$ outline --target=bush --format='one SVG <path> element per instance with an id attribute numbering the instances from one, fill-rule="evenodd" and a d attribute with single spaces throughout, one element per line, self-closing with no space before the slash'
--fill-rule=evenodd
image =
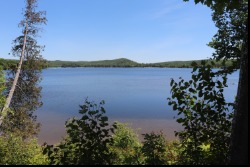
<path id="1" fill-rule="evenodd" d="M 98 105 L 93 102 L 89 102 L 86 98 L 85 104 L 79 107 L 82 109 L 78 112 L 83 115 L 80 119 L 74 118 L 66 122 L 67 137 L 58 145 L 54 146 L 45 145 L 44 153 L 48 155 L 51 161 L 51 164 L 62 165 L 106 165 L 111 163 L 111 155 L 109 151 L 108 146 L 112 143 L 111 134 L 113 132 L 113 128 L 108 128 L 108 117 L 104 116 L 106 110 L 103 108 L 104 100 Z"/>
<path id="2" fill-rule="evenodd" d="M 42 154 L 42 147 L 37 143 L 37 139 L 34 138 L 29 140 L 25 141 L 20 137 L 14 134 L 10 134 L 7 136 L 1 136 L 0 139 L 0 164 L 3 165 L 45 165 L 49 163 L 48 157 L 47 156 Z"/>
<path id="3" fill-rule="evenodd" d="M 145 141 L 143 146 L 138 137 L 138 136 L 128 124 L 116 122 L 110 128 L 108 122 L 108 117 L 104 116 L 106 110 L 103 108 L 104 102 L 103 100 L 98 106 L 93 102 L 86 100 L 84 105 L 82 105 L 80 110 L 81 118 L 73 118 L 66 122 L 67 136 L 57 145 L 46 145 L 44 148 L 44 154 L 48 155 L 50 160 L 50 164 L 55 165 L 145 165 L 143 164 L 150 165 L 175 164 L 178 156 L 178 143 L 171 143 L 166 141 L 162 133 L 158 134 L 153 133 L 149 134 L 145 134 Z"/>
<path id="4" fill-rule="evenodd" d="M 222 71 L 217 71 L 213 70 L 211 65 L 206 65 L 208 64 L 203 60 L 199 68 L 195 62 L 192 74 L 192 80 L 185 82 L 182 78 L 178 84 L 172 78 L 171 87 L 172 99 L 168 97 L 169 105 L 173 105 L 173 110 L 177 110 L 180 116 L 176 121 L 184 126 L 184 130 L 175 134 L 181 138 L 181 145 L 182 149 L 181 154 L 181 159 L 183 164 L 196 165 L 226 164 L 228 160 L 232 117 L 230 110 L 234 104 L 226 102 L 223 93 L 225 87 L 227 87 L 227 75 Z"/>
<path id="5" fill-rule="evenodd" d="M 163 134 L 163 132 L 161 132 L 158 134 L 157 134 L 153 132 L 149 134 L 143 134 L 144 136 L 144 140 L 142 149 L 142 153 L 145 155 L 145 161 L 146 165 L 171 165 L 176 163 L 178 159 L 178 143 L 176 142 L 167 142 Z"/>
<path id="6" fill-rule="evenodd" d="M 112 145 L 109 146 L 109 150 L 112 154 L 113 155 L 113 159 L 112 164 L 115 165 L 138 165 L 143 164 L 143 156 L 141 152 L 141 149 L 142 145 L 137 135 L 132 128 L 127 125 L 129 124 L 124 124 L 119 122 L 115 122 L 114 125 L 116 128 L 114 133 L 112 136 L 113 141 Z"/>

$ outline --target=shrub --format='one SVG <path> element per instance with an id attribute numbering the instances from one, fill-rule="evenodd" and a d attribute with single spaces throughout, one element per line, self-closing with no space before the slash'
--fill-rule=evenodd
<path id="1" fill-rule="evenodd" d="M 52 164 L 72 165 L 105 165 L 110 164 L 111 156 L 108 148 L 108 144 L 112 143 L 111 134 L 113 132 L 113 128 L 108 128 L 108 117 L 104 116 L 106 110 L 103 108 L 104 100 L 98 105 L 93 102 L 89 102 L 86 98 L 85 104 L 79 107 L 81 108 L 79 112 L 82 116 L 80 119 L 76 118 L 71 119 L 66 122 L 66 126 L 67 136 L 59 145 L 53 146 L 46 145 L 43 153 L 48 154 Z"/>
<path id="2" fill-rule="evenodd" d="M 145 161 L 146 165 L 167 165 L 171 164 L 171 165 L 176 163 L 178 156 L 178 143 L 176 142 L 167 142 L 164 136 L 162 131 L 158 134 L 152 132 L 149 134 L 143 134 L 144 136 L 144 140 L 142 150 L 142 152 L 145 156 Z"/>
<path id="3" fill-rule="evenodd" d="M 181 154 L 182 163 L 192 165 L 197 164 L 201 165 L 210 164 L 226 164 L 228 160 L 228 154 L 230 142 L 232 115 L 230 112 L 230 107 L 232 108 L 233 104 L 225 101 L 223 93 L 225 87 L 227 87 L 227 77 L 225 73 L 218 71 L 212 69 L 211 65 L 207 65 L 205 61 L 202 61 L 200 69 L 194 62 L 194 67 L 192 73 L 192 80 L 185 82 L 182 78 L 178 84 L 172 78 L 171 87 L 172 99 L 168 97 L 169 105 L 173 105 L 173 110 L 178 110 L 178 115 L 181 115 L 176 121 L 184 126 L 184 130 L 175 134 L 181 138 L 181 145 L 182 149 Z"/>
<path id="4" fill-rule="evenodd" d="M 23 139 L 17 135 L 13 134 L 10 134 L 6 136 L 0 136 L 0 164 L 3 165 L 45 165 L 49 163 L 48 157 L 47 156 L 42 154 L 42 147 L 37 143 L 37 139 L 33 138 L 25 141 L 23 141 Z"/>
<path id="5" fill-rule="evenodd" d="M 138 165 L 143 164 L 143 156 L 141 152 L 141 149 L 142 145 L 139 139 L 137 134 L 134 131 L 128 124 L 124 124 L 119 122 L 115 122 L 114 125 L 116 128 L 114 133 L 112 136 L 113 141 L 112 145 L 109 146 L 109 149 L 113 156 L 113 159 L 112 164 L 115 165 Z"/>

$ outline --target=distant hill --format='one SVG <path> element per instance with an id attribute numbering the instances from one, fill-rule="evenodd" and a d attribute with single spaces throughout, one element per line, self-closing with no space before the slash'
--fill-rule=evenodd
<path id="1" fill-rule="evenodd" d="M 157 63 L 139 63 L 125 58 L 122 58 L 118 59 L 110 60 L 90 61 L 63 61 L 59 60 L 51 61 L 47 61 L 47 67 L 65 67 L 63 68 L 70 67 L 129 67 L 151 67 L 170 68 L 191 68 L 192 66 L 192 62 L 195 61 L 199 64 L 200 64 L 201 60 L 180 61 L 161 62 Z M 10 67 L 17 66 L 18 60 L 12 60 L 0 59 L 0 66 L 4 66 L 4 69 L 9 69 Z M 221 62 L 216 62 L 214 66 L 216 68 L 222 67 L 221 66 Z M 228 65 L 232 63 L 231 61 L 227 61 L 226 65 Z"/>
<path id="2" fill-rule="evenodd" d="M 192 62 L 194 61 L 200 64 L 202 60 L 198 60 L 182 61 L 172 61 L 168 62 L 150 63 L 139 63 L 125 58 L 121 58 L 119 59 L 110 60 L 90 61 L 58 61 L 60 60 L 52 61 L 48 61 L 48 67 L 151 67 L 170 68 L 191 68 L 192 66 Z M 221 62 L 216 62 L 214 66 L 215 68 L 221 67 Z M 227 65 L 228 65 L 232 62 L 228 60 Z M 209 61 L 211 60 L 206 60 Z"/>
<path id="3" fill-rule="evenodd" d="M 128 59 L 122 58 L 119 59 L 111 60 L 90 61 L 58 61 L 60 60 L 54 61 L 48 61 L 49 68 L 50 67 L 135 67 L 139 65 L 137 62 L 132 61 Z"/>

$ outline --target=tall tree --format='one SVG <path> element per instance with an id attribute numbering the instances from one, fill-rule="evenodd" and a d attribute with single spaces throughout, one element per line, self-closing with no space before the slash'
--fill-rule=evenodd
<path id="1" fill-rule="evenodd" d="M 37 127 L 35 124 L 36 116 L 33 115 L 33 113 L 38 107 L 42 105 L 40 98 L 40 94 L 41 88 L 37 84 L 41 79 L 40 75 L 44 60 L 40 54 L 44 47 L 37 44 L 35 37 L 37 37 L 38 33 L 41 29 L 37 25 L 46 24 L 47 20 L 44 11 L 36 12 L 37 4 L 37 0 L 26 0 L 26 9 L 24 13 L 24 19 L 18 25 L 23 28 L 22 35 L 18 37 L 13 41 L 14 45 L 12 49 L 13 55 L 20 57 L 19 65 L 17 69 L 12 69 L 9 74 L 10 75 L 8 87 L 11 88 L 7 97 L 6 102 L 2 110 L 2 113 L 6 112 L 9 107 L 15 114 L 8 114 L 8 121 L 5 121 L 5 126 L 3 123 L 2 125 L 3 115 L 0 119 L 1 130 L 6 129 L 12 130 L 16 128 L 21 131 L 29 131 L 34 134 Z"/>
<path id="2" fill-rule="evenodd" d="M 240 74 L 237 95 L 235 105 L 234 117 L 233 122 L 231 140 L 231 149 L 230 164 L 248 164 L 248 71 L 248 6 L 248 0 L 230 0 L 226 1 L 218 0 L 193 0 L 197 3 L 201 3 L 206 5 L 213 10 L 213 19 L 219 29 L 213 40 L 209 45 L 215 49 L 216 51 L 213 56 L 218 60 L 233 59 L 239 60 L 237 64 L 239 65 L 240 69 Z M 229 69 L 227 73 L 229 73 L 233 70 Z"/>
<path id="3" fill-rule="evenodd" d="M 242 52 L 240 68 L 240 74 L 239 79 L 238 90 L 236 100 L 236 109 L 234 115 L 233 125 L 231 139 L 231 151 L 230 164 L 239 165 L 247 165 L 248 163 L 248 41 L 247 39 L 245 43 L 244 43 Z M 245 34 L 248 39 L 248 32 L 247 30 Z M 248 24 L 247 22 L 247 26 L 248 28 Z"/>

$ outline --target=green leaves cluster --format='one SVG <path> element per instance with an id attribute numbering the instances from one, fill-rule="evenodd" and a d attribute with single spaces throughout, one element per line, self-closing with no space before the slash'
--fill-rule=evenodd
<path id="1" fill-rule="evenodd" d="M 246 1 L 238 1 L 238 5 L 237 9 L 226 10 L 228 9 L 226 8 L 222 8 L 224 9 L 220 12 L 214 11 L 212 15 L 212 18 L 215 23 L 215 24 L 218 29 L 217 33 L 214 36 L 212 40 L 213 41 L 207 45 L 216 50 L 213 54 L 213 58 L 217 60 L 236 60 L 232 67 L 230 67 L 234 69 L 240 67 L 240 60 L 243 49 L 243 42 L 247 40 L 247 36 L 246 34 L 247 30 L 248 10 L 248 2 Z"/>
<path id="2" fill-rule="evenodd" d="M 112 164 L 115 165 L 139 165 L 144 163 L 144 156 L 143 156 L 141 151 L 142 145 L 138 137 L 137 133 L 135 133 L 133 129 L 127 124 L 124 124 L 119 122 L 115 122 L 114 124 L 116 128 L 114 134 L 112 135 L 113 143 L 110 143 L 109 150 L 112 154 Z"/>
<path id="3" fill-rule="evenodd" d="M 215 49 L 213 56 L 214 59 L 223 61 L 231 59 L 232 60 L 236 60 L 234 64 L 229 68 L 225 68 L 222 72 L 230 74 L 236 69 L 240 67 L 240 72 L 238 89 L 235 104 L 234 115 L 231 138 L 231 146 L 230 153 L 229 164 L 248 164 L 248 152 L 247 148 L 248 142 L 248 99 L 248 0 L 193 0 L 197 3 L 201 3 L 211 8 L 213 12 L 212 17 L 218 30 L 211 42 L 210 41 L 209 46 Z"/>
<path id="4" fill-rule="evenodd" d="M 82 109 L 78 112 L 82 115 L 81 118 L 74 118 L 66 122 L 67 136 L 58 144 L 54 146 L 46 144 L 43 151 L 49 158 L 50 164 L 57 165 L 146 165 L 175 164 L 178 158 L 177 143 L 167 142 L 162 133 L 158 134 L 153 133 L 144 135 L 144 140 L 143 145 L 139 140 L 138 136 L 131 127 L 126 124 L 115 122 L 110 128 L 108 122 L 108 117 L 105 116 L 104 101 L 97 105 L 93 102 L 89 102 L 86 98 L 85 104 L 79 107 Z"/>
<path id="5" fill-rule="evenodd" d="M 0 133 L 0 165 L 45 165 L 49 164 L 49 160 L 47 156 L 43 155 L 42 148 L 38 143 L 36 138 L 32 138 L 24 140 L 23 137 L 23 132 L 14 130 L 15 132 L 14 134 L 12 128 L 12 132 L 10 132 L 6 129 L 5 128 L 5 133 Z M 5 81 L 3 72 L 1 69 L 1 65 L 0 67 L 0 108 L 1 110 L 3 106 L 5 101 L 5 97 L 3 93 L 5 89 Z M 13 114 L 13 112 L 9 110 L 9 113 Z M 5 117 L 7 115 L 0 115 Z M 7 114 L 5 113 L 0 113 L 1 114 Z"/>
<path id="6" fill-rule="evenodd" d="M 105 165 L 110 164 L 111 155 L 109 151 L 108 146 L 112 141 L 111 134 L 114 130 L 114 127 L 109 128 L 108 117 L 104 116 L 106 110 L 103 108 L 104 100 L 98 105 L 92 102 L 89 102 L 86 98 L 85 104 L 79 107 L 82 109 L 78 112 L 83 116 L 80 118 L 74 118 L 66 122 L 66 126 L 67 136 L 59 145 L 53 146 L 49 146 L 44 150 L 47 152 L 52 164 L 56 164 L 69 165 L 76 164 L 83 165 L 81 164 L 90 165 Z"/>
<path id="7" fill-rule="evenodd" d="M 194 0 L 195 4 L 200 3 L 201 3 L 209 7 L 215 11 L 217 12 L 221 12 L 225 9 L 227 11 L 235 9 L 237 9 L 240 5 L 242 1 L 246 2 L 248 0 Z M 183 0 L 186 1 L 190 1 L 188 0 Z"/>
<path id="8" fill-rule="evenodd" d="M 166 143 L 165 139 L 162 134 L 159 134 L 159 135 L 152 132 L 151 134 L 144 134 L 144 140 L 145 138 L 144 144 L 142 150 L 142 151 L 146 157 L 146 161 L 145 159 L 146 164 L 158 165 L 162 165 L 167 164 L 166 158 Z"/>
<path id="9" fill-rule="evenodd" d="M 9 60 L 1 58 L 0 59 L 0 66 L 2 66 L 3 70 L 7 70 L 13 68 L 17 66 L 17 60 Z"/>
<path id="10" fill-rule="evenodd" d="M 182 158 L 186 164 L 226 164 L 229 150 L 232 115 L 230 109 L 232 109 L 233 105 L 232 103 L 227 103 L 224 98 L 223 92 L 225 87 L 227 87 L 227 78 L 226 74 L 214 70 L 204 61 L 201 67 L 198 68 L 195 63 L 192 73 L 192 79 L 185 82 L 181 77 L 179 83 L 175 82 L 172 78 L 171 83 L 171 90 L 172 98 L 168 98 L 170 106 L 172 104 L 173 110 L 178 111 L 179 118 L 176 121 L 184 126 L 184 130 L 180 132 L 174 132 L 180 137 L 183 150 L 181 154 Z M 204 151 L 204 145 L 210 147 Z"/>
<path id="11" fill-rule="evenodd" d="M 49 164 L 49 160 L 47 156 L 42 154 L 42 147 L 37 143 L 37 139 L 34 138 L 29 140 L 25 140 L 25 141 L 18 135 L 11 133 L 7 134 L 9 135 L 4 136 L 0 136 L 0 165 L 45 165 Z"/>
<path id="12" fill-rule="evenodd" d="M 176 164 L 176 163 L 178 159 L 177 143 L 175 142 L 167 142 L 162 132 L 159 133 L 159 134 L 152 132 L 149 134 L 143 134 L 144 138 L 144 140 L 142 150 L 143 155 L 144 153 L 145 159 L 145 164 L 148 165 L 169 165 Z"/>
<path id="13" fill-rule="evenodd" d="M 5 102 L 5 97 L 3 93 L 3 92 L 5 89 L 5 79 L 4 74 L 2 70 L 2 68 L 0 65 L 0 109 L 1 111 L 3 107 Z"/>

